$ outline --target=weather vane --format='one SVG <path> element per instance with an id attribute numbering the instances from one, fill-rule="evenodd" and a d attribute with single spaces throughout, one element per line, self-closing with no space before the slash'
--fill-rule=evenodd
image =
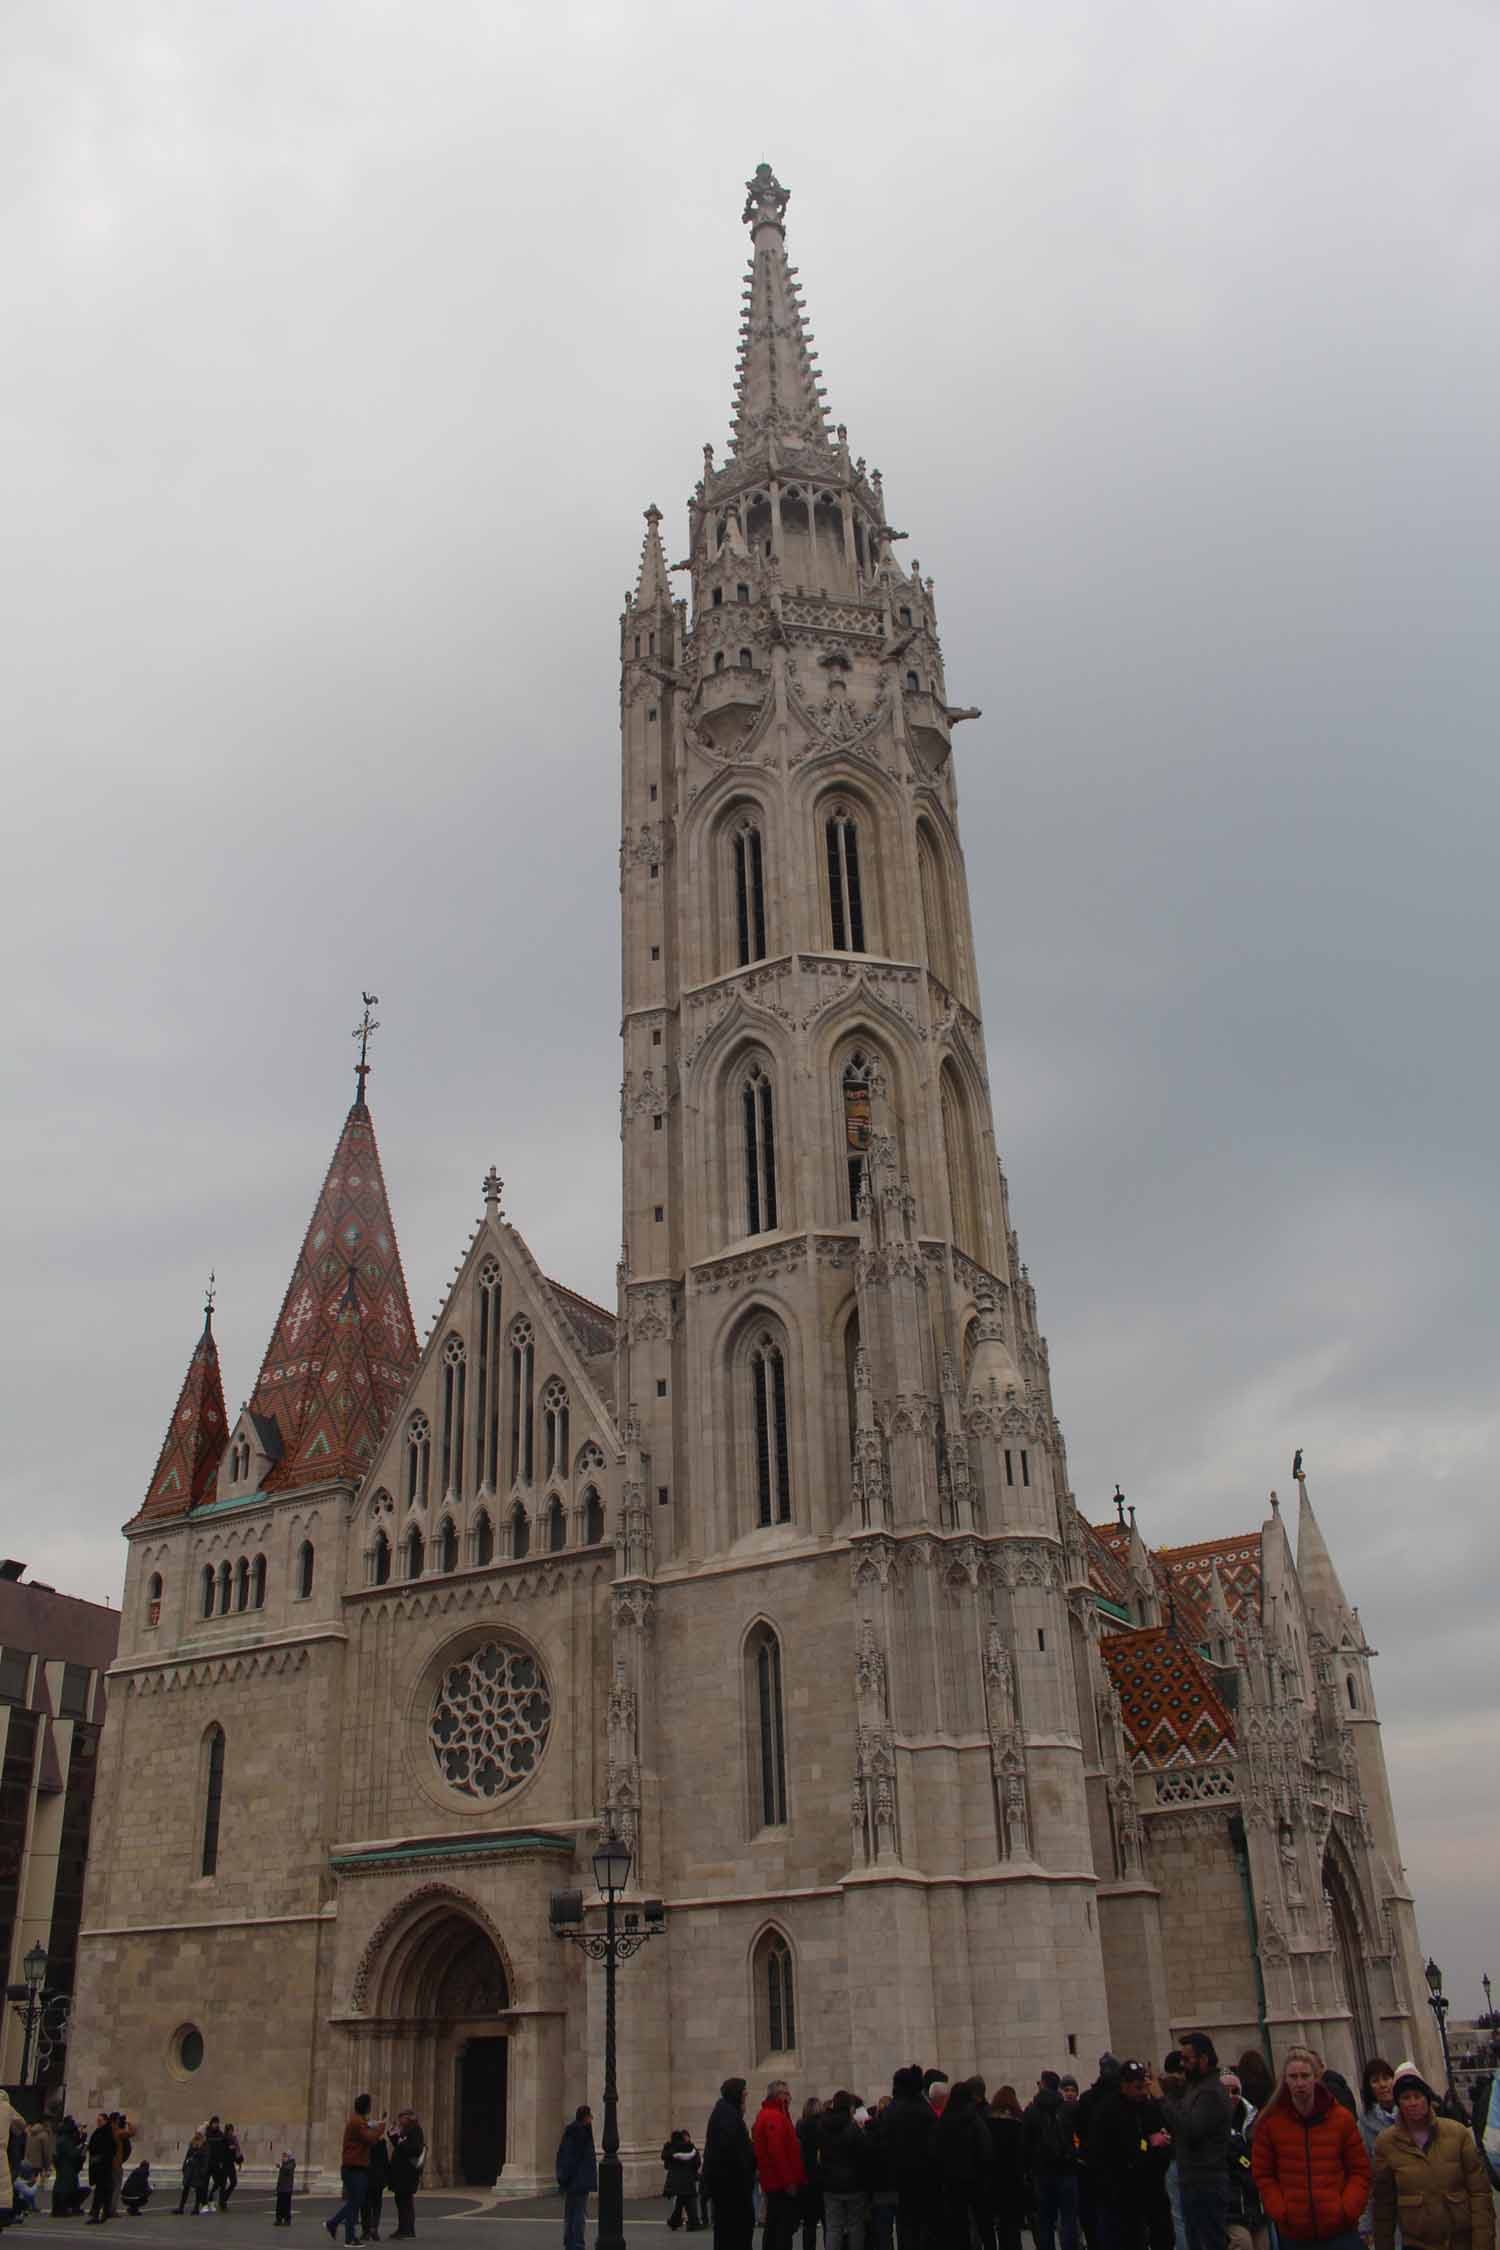
<path id="1" fill-rule="evenodd" d="M 211 1270 L 206 1292 L 205 1311 L 206 1319 L 210 1320 L 216 1300 L 216 1277 L 215 1270 Z"/>
<path id="2" fill-rule="evenodd" d="M 357 1106 L 364 1107 L 366 1083 L 370 1068 L 367 1058 L 369 1038 L 380 1027 L 370 1010 L 379 1003 L 378 996 L 362 991 L 364 1010 L 360 1025 L 355 1028 L 351 1036 L 360 1044 L 360 1058 L 356 1069 L 357 1087 Z"/>

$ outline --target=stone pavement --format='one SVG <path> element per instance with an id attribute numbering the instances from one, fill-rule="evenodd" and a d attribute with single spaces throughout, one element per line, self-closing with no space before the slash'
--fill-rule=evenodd
<path id="1" fill-rule="evenodd" d="M 273 2250 L 317 2250 L 329 2241 L 323 2224 L 338 2206 L 336 2194 L 297 2195 L 290 2229 L 273 2228 L 274 2196 L 268 2191 L 241 2188 L 235 2195 L 228 2214 L 175 2215 L 178 2182 L 172 2181 L 170 2193 L 158 2193 L 139 2217 L 120 2216 L 109 2222 L 108 2250 L 190 2250 L 193 2244 L 224 2245 L 226 2250 Z M 447 2192 L 435 2190 L 416 2199 L 417 2237 L 446 2237 L 449 2224 L 464 2224 L 470 2238 L 493 2242 L 498 2250 L 562 2250 L 562 2197 L 510 2199 L 489 2190 Z M 6 2250 L 50 2250 L 53 2244 L 94 2245 L 96 2237 L 83 2214 L 57 2219 L 45 2213 L 6 2230 Z M 654 2239 L 665 2230 L 670 2204 L 664 2197 L 625 2202 L 626 2238 Z M 382 2248 L 391 2241 L 392 2227 L 382 2226 Z M 589 2240 L 594 2232 L 594 2208 L 591 2204 Z"/>

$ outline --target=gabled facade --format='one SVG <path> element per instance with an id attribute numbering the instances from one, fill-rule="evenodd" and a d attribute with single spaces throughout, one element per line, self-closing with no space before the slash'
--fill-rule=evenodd
<path id="1" fill-rule="evenodd" d="M 350 2093 L 415 2103 L 430 2131 L 429 2180 L 547 2187 L 560 2120 L 597 2084 L 601 1995 L 595 1970 L 548 1931 L 549 1892 L 582 1884 L 602 1822 L 631 1844 L 634 1894 L 666 1901 L 667 1934 L 632 1977 L 619 2055 L 629 2163 L 643 2186 L 666 2120 L 697 2117 L 728 2072 L 875 2087 L 912 2055 L 1015 2082 L 1110 2046 L 1156 2054 L 1189 2022 L 1244 2043 L 1309 2034 L 1347 2067 L 1368 2030 L 1393 2051 L 1419 2051 L 1413 1927 L 1385 1787 L 1364 1640 L 1307 1512 L 1300 1579 L 1278 1517 L 1258 1537 L 1153 1554 L 1132 1522 L 1088 1526 L 1072 1498 L 1046 1347 L 999 1165 L 959 824 L 954 730 L 980 714 L 949 699 L 932 580 L 898 560 L 881 479 L 828 422 L 785 230 L 786 192 L 764 165 L 747 185 L 751 245 L 730 453 L 707 451 L 689 504 L 681 600 L 653 506 L 621 622 L 622 1236 L 615 1315 L 548 1280 L 503 1212 L 494 1173 L 437 1323 L 418 1352 L 362 1084 L 319 1198 L 253 1394 L 206 1482 L 207 1439 L 184 1436 L 134 1523 L 81 1990 L 75 2101 L 145 2108 L 168 2139 L 202 2112 L 193 2056 L 259 2144 L 330 2164 Z"/>

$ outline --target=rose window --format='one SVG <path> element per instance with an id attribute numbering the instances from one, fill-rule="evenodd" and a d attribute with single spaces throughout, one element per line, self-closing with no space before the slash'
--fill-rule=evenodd
<path id="1" fill-rule="evenodd" d="M 434 1697 L 428 1737 L 444 1780 L 465 1794 L 490 1799 L 503 1796 L 530 1776 L 540 1760 L 551 1722 L 551 1701 L 544 1676 L 536 1658 L 519 1647 L 490 1641 L 444 1671 Z"/>

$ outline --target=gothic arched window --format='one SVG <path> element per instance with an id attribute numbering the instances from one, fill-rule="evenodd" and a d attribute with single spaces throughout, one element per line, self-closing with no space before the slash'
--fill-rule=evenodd
<path id="1" fill-rule="evenodd" d="M 752 1235 L 778 1228 L 777 1186 L 773 1093 L 770 1078 L 762 1062 L 753 1063 L 742 1083 L 741 1102 L 746 1204 L 745 1232 Z"/>
<path id="2" fill-rule="evenodd" d="M 603 1543 L 605 1536 L 605 1520 L 604 1509 L 597 1490 L 591 1486 L 585 1490 L 583 1498 L 584 1526 L 584 1544 L 594 1546 Z"/>
<path id="3" fill-rule="evenodd" d="M 926 822 L 920 822 L 917 832 L 919 882 L 928 968 L 950 992 L 956 993 L 955 951 L 948 893 L 938 844 Z"/>
<path id="4" fill-rule="evenodd" d="M 426 1507 L 429 1495 L 431 1442 L 429 1426 L 426 1415 L 419 1411 L 411 1415 L 407 1428 L 407 1500 L 409 1505 Z"/>
<path id="5" fill-rule="evenodd" d="M 513 1509 L 511 1519 L 511 1552 L 513 1558 L 518 1559 L 528 1556 L 530 1548 L 530 1520 L 524 1505 L 518 1501 Z"/>
<path id="6" fill-rule="evenodd" d="M 796 2018 L 792 1953 L 789 1944 L 779 1930 L 767 1931 L 756 1946 L 752 1970 L 755 1988 L 756 2044 L 758 2062 L 794 2050 L 796 2042 Z"/>
<path id="7" fill-rule="evenodd" d="M 940 1106 L 953 1240 L 956 1247 L 976 1257 L 981 1249 L 976 1218 L 976 1194 L 978 1186 L 967 1102 L 953 1065 L 945 1061 L 940 1074 Z"/>
<path id="8" fill-rule="evenodd" d="M 231 1566 L 227 1559 L 218 1566 L 217 1579 L 218 1601 L 218 1614 L 223 1615 L 228 1614 L 231 1606 L 233 1585 L 233 1575 Z"/>
<path id="9" fill-rule="evenodd" d="M 781 1644 L 770 1625 L 760 1624 L 746 1643 L 750 1720 L 751 1812 L 754 1827 L 784 1826 L 787 1819 L 784 1718 Z"/>
<path id="10" fill-rule="evenodd" d="M 545 1386 L 542 1396 L 543 1416 L 545 1476 L 566 1475 L 570 1455 L 569 1436 L 569 1409 L 566 1389 L 560 1380 L 554 1376 Z"/>
<path id="11" fill-rule="evenodd" d="M 825 831 L 832 943 L 834 950 L 862 953 L 866 950 L 861 882 L 858 825 L 853 808 L 842 803 L 834 806 L 825 823 Z"/>
<path id="12" fill-rule="evenodd" d="M 160 1573 L 152 1573 L 147 1584 L 146 1623 L 148 1627 L 158 1626 L 160 1622 L 163 1592 L 163 1580 Z"/>
<path id="13" fill-rule="evenodd" d="M 786 1371 L 783 1349 L 776 1336 L 768 1330 L 756 1337 L 750 1352 L 751 1406 L 754 1446 L 756 1521 L 763 1526 L 791 1520 L 791 1504 Z"/>
<path id="14" fill-rule="evenodd" d="M 406 1576 L 409 1581 L 419 1579 L 423 1574 L 425 1566 L 425 1542 L 419 1527 L 414 1524 L 406 1535 L 405 1544 Z"/>
<path id="15" fill-rule="evenodd" d="M 250 1583 L 249 1594 L 250 1606 L 256 1610 L 265 1606 L 267 1578 L 267 1565 L 264 1553 L 256 1555 L 250 1569 Z"/>
<path id="16" fill-rule="evenodd" d="M 554 1553 L 563 1551 L 566 1544 L 566 1514 L 561 1498 L 554 1494 L 549 1504 L 547 1516 L 547 1549 Z"/>
<path id="17" fill-rule="evenodd" d="M 445 1516 L 439 1528 L 438 1541 L 438 1569 L 444 1573 L 456 1571 L 459 1566 L 459 1545 L 457 1532 L 452 1518 Z"/>
<path id="18" fill-rule="evenodd" d="M 223 1728 L 214 1723 L 209 1729 L 206 1738 L 205 1782 L 200 1860 L 200 1876 L 209 1878 L 216 1874 L 220 1832 L 225 1760 L 225 1737 Z"/>
<path id="19" fill-rule="evenodd" d="M 512 1325 L 512 1373 L 510 1475 L 512 1483 L 532 1481 L 534 1464 L 534 1339 L 530 1322 L 522 1315 Z"/>
<path id="20" fill-rule="evenodd" d="M 443 1345 L 443 1403 L 441 1489 L 444 1496 L 457 1498 L 462 1496 L 464 1463 L 464 1433 L 467 1363 L 466 1345 L 460 1335 L 450 1334 Z"/>
<path id="21" fill-rule="evenodd" d="M 494 1560 L 494 1529 L 488 1510 L 480 1509 L 472 1531 L 474 1562 L 480 1567 L 489 1565 Z"/>
<path id="22" fill-rule="evenodd" d="M 214 1568 L 210 1565 L 205 1565 L 202 1572 L 201 1585 L 201 1613 L 204 1618 L 210 1618 L 214 1614 L 216 1582 Z"/>
<path id="23" fill-rule="evenodd" d="M 389 1582 L 391 1574 L 391 1546 L 389 1538 L 383 1530 L 377 1530 L 370 1551 L 370 1579 L 373 1584 L 383 1585 Z"/>
<path id="24" fill-rule="evenodd" d="M 242 1554 L 235 1567 L 235 1607 L 237 1612 L 242 1612 L 249 1606 L 251 1581 L 249 1559 Z"/>
<path id="25" fill-rule="evenodd" d="M 848 1192 L 848 1216 L 857 1219 L 859 1215 L 859 1200 L 867 1153 L 872 1135 L 872 1066 L 865 1051 L 857 1049 L 850 1058 L 842 1077 L 844 1137 L 844 1155 Z"/>
<path id="26" fill-rule="evenodd" d="M 501 1306 L 500 1267 L 492 1257 L 482 1265 L 479 1278 L 479 1345 L 476 1437 L 480 1482 L 483 1489 L 494 1490 L 498 1473 L 500 1398 L 500 1324 Z"/>
<path id="27" fill-rule="evenodd" d="M 315 1552 L 311 1541 L 304 1540 L 299 1550 L 298 1561 L 298 1598 L 308 1599 L 313 1591 L 315 1562 Z"/>
<path id="28" fill-rule="evenodd" d="M 760 828 L 747 820 L 734 831 L 733 842 L 737 959 L 741 966 L 763 959 L 766 954 L 766 922 L 763 843 Z"/>

